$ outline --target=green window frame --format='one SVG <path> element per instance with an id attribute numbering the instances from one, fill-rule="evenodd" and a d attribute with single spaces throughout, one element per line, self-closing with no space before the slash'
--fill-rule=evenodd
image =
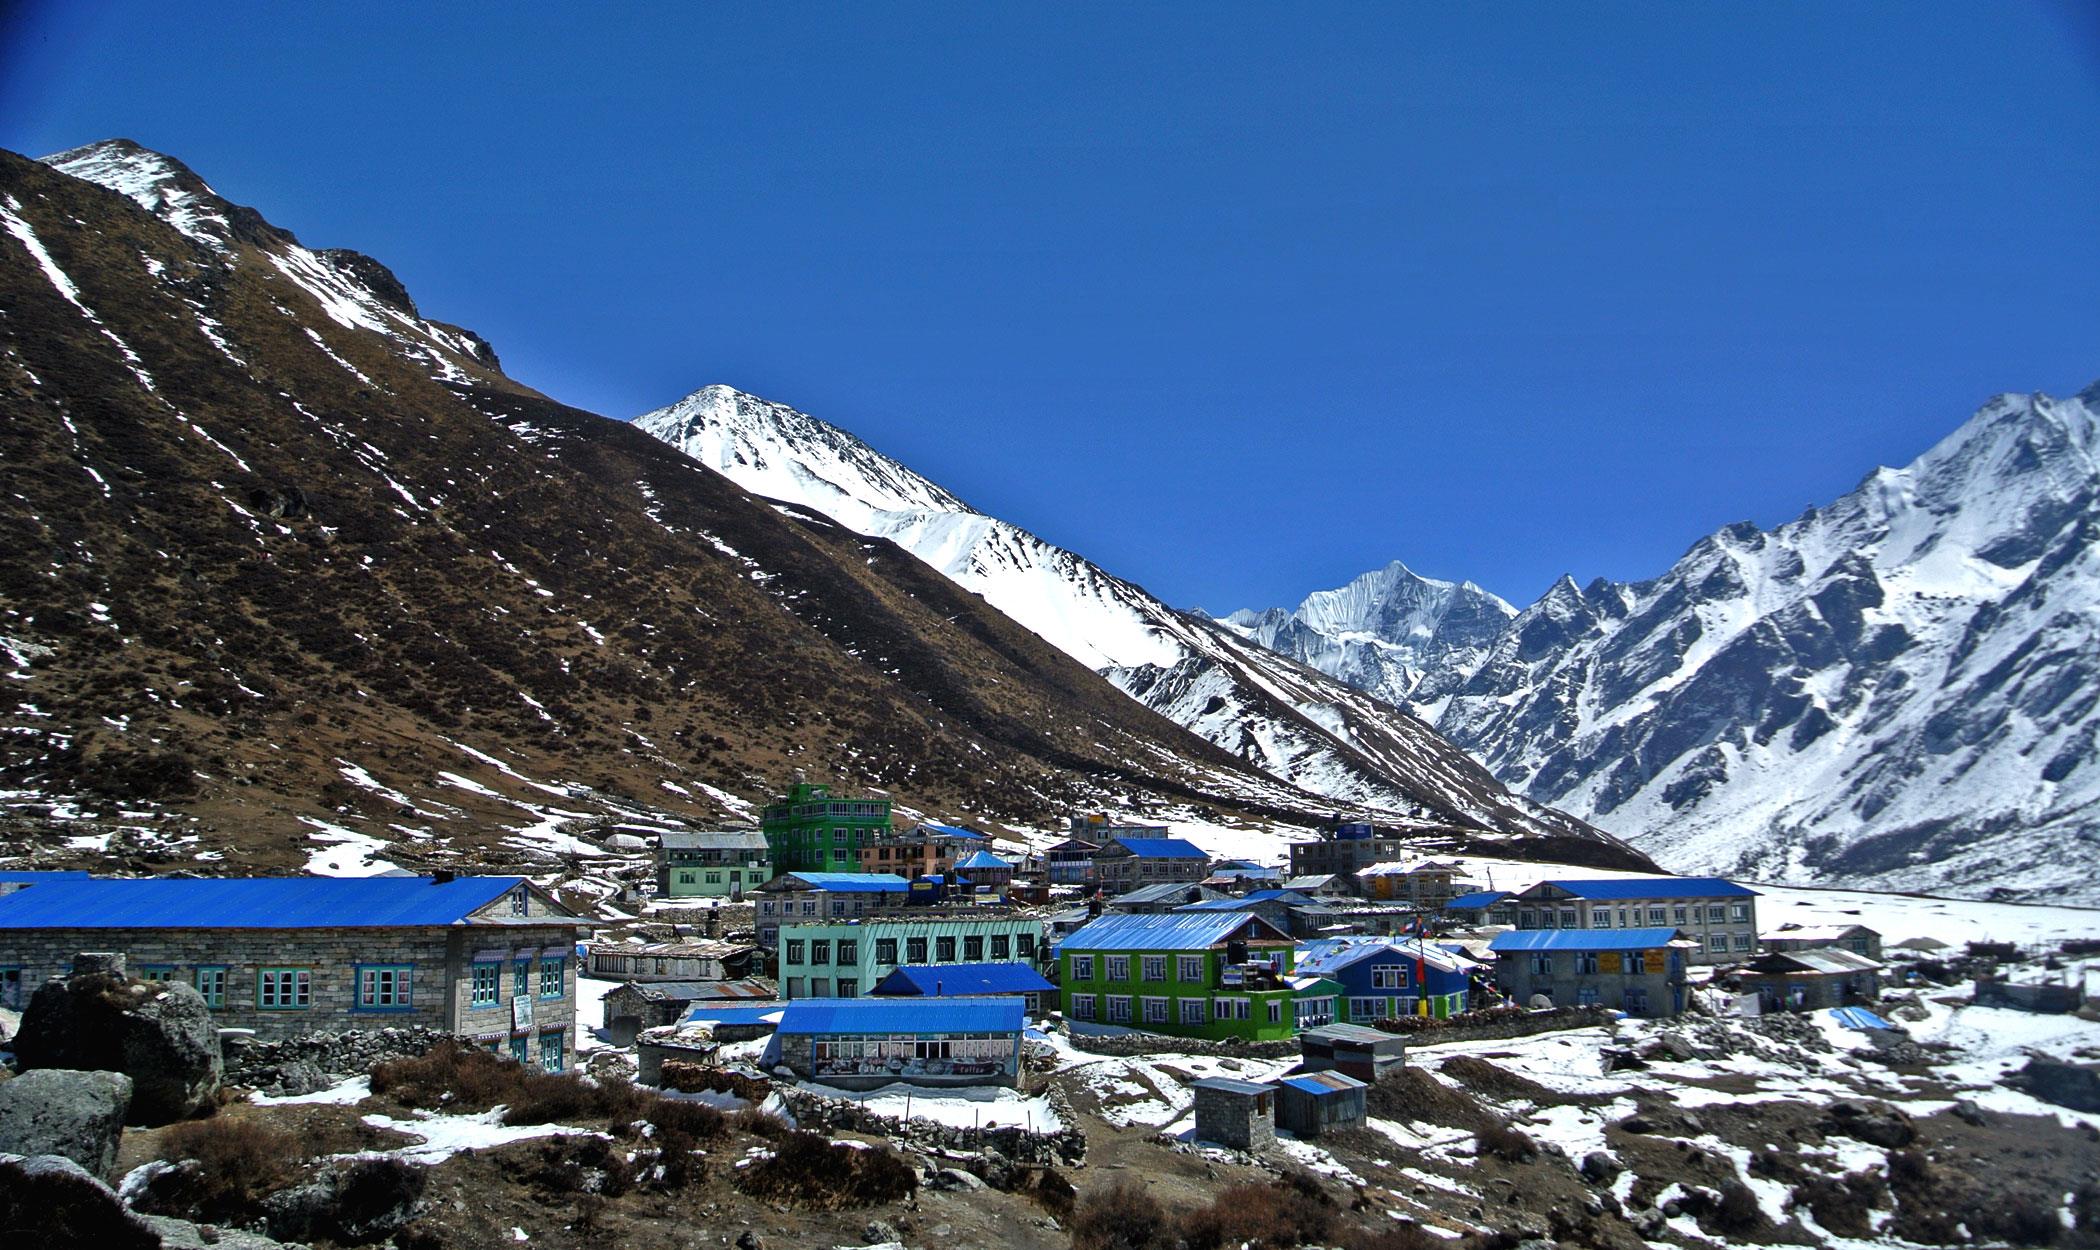
<path id="1" fill-rule="evenodd" d="M 540 1033 L 538 1054 L 540 1067 L 544 1072 L 559 1073 L 565 1070 L 565 1051 L 563 1035 L 560 1031 L 549 1030 Z"/>
<path id="2" fill-rule="evenodd" d="M 413 964 L 360 964 L 355 967 L 355 987 L 354 1010 L 362 1012 L 412 1011 Z"/>
<path id="3" fill-rule="evenodd" d="M 226 1004 L 226 992 L 231 969 L 224 965 L 201 965 L 193 968 L 191 982 L 210 1008 L 224 1008 Z"/>
<path id="4" fill-rule="evenodd" d="M 497 1006 L 501 1000 L 500 981 L 501 968 L 497 962 L 484 960 L 473 963 L 470 975 L 470 1002 L 474 1007 Z"/>
<path id="5" fill-rule="evenodd" d="M 312 1004 L 312 969 L 297 967 L 267 967 L 259 969 L 257 974 L 256 1007 L 262 1011 L 283 1011 L 308 1009 Z"/>
<path id="6" fill-rule="evenodd" d="M 137 975 L 140 980 L 153 983 L 165 983 L 173 980 L 177 972 L 177 964 L 143 964 L 138 967 Z"/>
<path id="7" fill-rule="evenodd" d="M 540 965 L 540 987 L 539 998 L 544 1000 L 562 998 L 566 993 L 566 959 L 562 957 L 542 958 Z"/>
<path id="8" fill-rule="evenodd" d="M 521 959 L 513 961 L 512 978 L 512 997 L 530 997 L 530 978 L 531 960 Z"/>

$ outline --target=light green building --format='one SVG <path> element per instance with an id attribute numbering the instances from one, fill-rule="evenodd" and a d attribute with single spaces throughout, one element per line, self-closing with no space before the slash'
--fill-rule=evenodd
<path id="1" fill-rule="evenodd" d="M 943 914 L 856 921 L 783 923 L 778 930 L 778 982 L 783 998 L 852 997 L 868 993 L 878 981 L 900 966 L 1016 962 L 1039 968 L 1048 955 L 1041 920 L 1026 917 Z"/>
<path id="2" fill-rule="evenodd" d="M 1336 984 L 1328 979 L 1291 977 L 1295 949 L 1289 936 L 1267 920 L 1242 912 L 1106 915 L 1061 940 L 1058 959 L 1061 1002 L 1068 1021 L 1105 1024 L 1179 1036 L 1215 1039 L 1278 1040 L 1294 1037 L 1300 1028 L 1332 1020 Z"/>
<path id="3" fill-rule="evenodd" d="M 724 832 L 667 832 L 660 835 L 657 859 L 658 895 L 665 898 L 718 897 L 739 900 L 774 876 L 767 836 L 756 831 Z"/>
<path id="4" fill-rule="evenodd" d="M 887 798 L 831 798 L 828 785 L 797 782 L 782 796 L 762 809 L 761 825 L 776 872 L 814 871 L 854 872 L 860 868 L 860 848 L 891 829 L 891 800 Z"/>

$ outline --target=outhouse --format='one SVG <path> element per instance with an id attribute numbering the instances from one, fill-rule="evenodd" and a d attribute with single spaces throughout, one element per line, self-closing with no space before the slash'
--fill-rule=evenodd
<path id="1" fill-rule="evenodd" d="M 1337 1070 L 1296 1074 L 1282 1077 L 1277 1081 L 1277 1124 L 1301 1139 L 1316 1138 L 1324 1132 L 1363 1127 L 1366 1116 L 1366 1083 Z"/>
<path id="2" fill-rule="evenodd" d="M 1302 1066 L 1311 1071 L 1337 1070 L 1364 1082 L 1375 1082 L 1387 1073 L 1404 1065 L 1406 1040 L 1402 1035 L 1354 1024 L 1332 1024 L 1304 1031 L 1300 1036 Z"/>
<path id="3" fill-rule="evenodd" d="M 1276 1123 L 1276 1089 L 1275 1085 L 1222 1078 L 1204 1078 L 1191 1083 L 1194 1094 L 1195 1133 L 1196 1139 L 1249 1151 L 1263 1150 L 1274 1146 Z"/>

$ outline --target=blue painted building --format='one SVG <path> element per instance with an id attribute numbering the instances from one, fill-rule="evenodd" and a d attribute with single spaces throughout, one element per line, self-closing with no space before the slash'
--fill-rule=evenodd
<path id="1" fill-rule="evenodd" d="M 1419 941 L 1341 938 L 1318 941 L 1300 946 L 1296 971 L 1323 976 L 1340 983 L 1337 1018 L 1347 1023 L 1366 1024 L 1374 1020 L 1419 1015 L 1443 1018 L 1466 1011 L 1470 1004 L 1470 979 L 1464 962 L 1450 951 Z"/>

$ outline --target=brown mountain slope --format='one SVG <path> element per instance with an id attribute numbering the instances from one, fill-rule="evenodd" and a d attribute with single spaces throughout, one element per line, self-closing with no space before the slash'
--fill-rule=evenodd
<path id="1" fill-rule="evenodd" d="M 423 320 L 391 274 L 365 256 L 310 251 L 164 157 L 112 142 L 52 159 L 142 200 L 0 153 L 0 451 L 9 469 L 0 511 L 0 636 L 15 670 L 0 718 L 1 854 L 109 851 L 141 865 L 217 859 L 296 867 L 317 850 L 354 856 L 374 838 L 398 864 L 583 850 L 569 822 L 603 817 L 720 820 L 800 766 L 813 776 L 887 787 L 921 810 L 1038 822 L 1063 806 L 1125 796 L 1295 817 L 1317 806 L 1143 708 L 898 549 L 812 518 L 793 519 L 628 426 L 563 407 L 504 378 L 489 347 L 467 331 Z"/>

